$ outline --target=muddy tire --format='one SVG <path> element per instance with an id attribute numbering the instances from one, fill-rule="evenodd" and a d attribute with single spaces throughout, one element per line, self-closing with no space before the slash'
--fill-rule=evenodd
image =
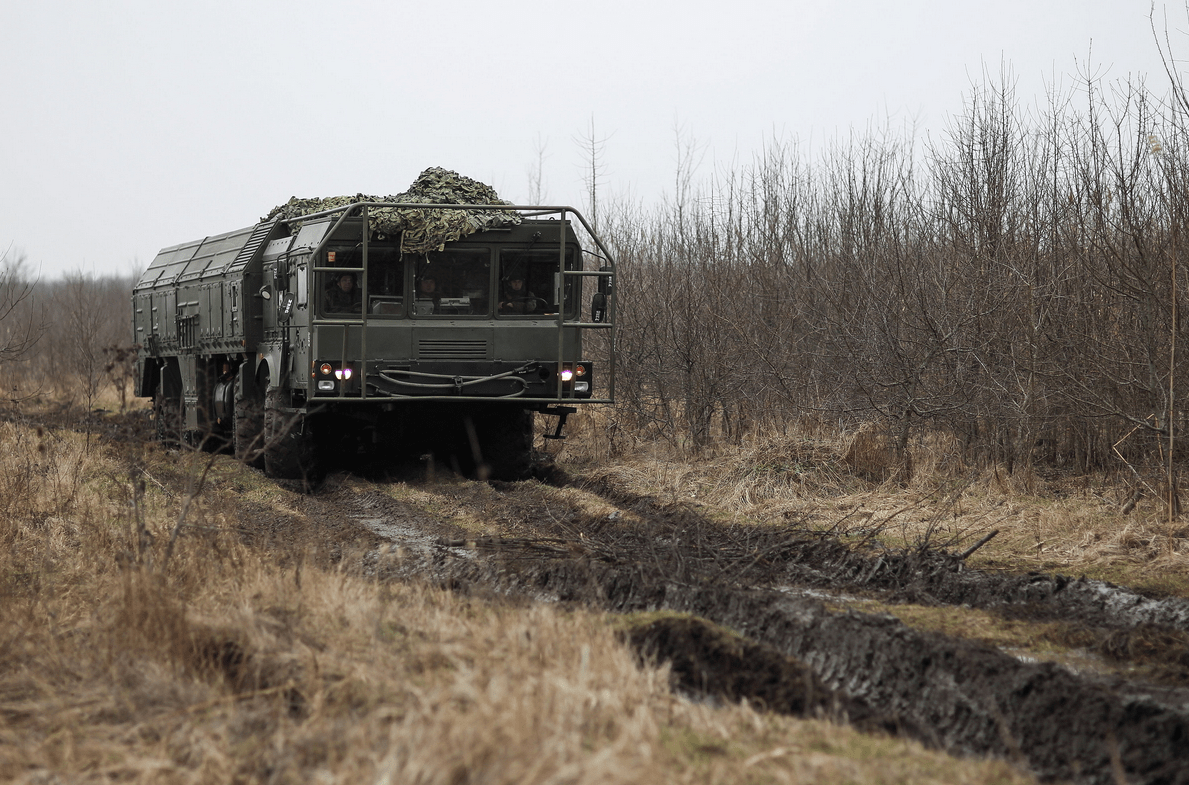
<path id="1" fill-rule="evenodd" d="M 234 402 L 233 424 L 234 432 L 233 438 L 235 458 L 259 470 L 264 468 L 264 400 L 258 391 L 244 391 L 241 377 L 237 383 Z"/>
<path id="2" fill-rule="evenodd" d="M 266 474 L 273 478 L 303 480 L 308 488 L 316 481 L 317 465 L 311 418 L 287 412 L 283 409 L 283 397 L 280 389 L 272 388 L 266 392 L 264 400 L 264 465 Z"/>
<path id="3" fill-rule="evenodd" d="M 527 479 L 531 476 L 533 465 L 533 431 L 534 417 L 533 412 L 521 409 L 494 409 L 475 416 L 475 425 L 481 451 L 481 460 L 476 472 L 480 479 L 511 481 Z"/>

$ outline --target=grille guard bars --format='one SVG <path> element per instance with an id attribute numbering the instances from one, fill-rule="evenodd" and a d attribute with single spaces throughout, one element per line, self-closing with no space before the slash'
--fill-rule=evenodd
<path id="1" fill-rule="evenodd" d="M 533 364 L 528 364 L 499 374 L 484 376 L 468 376 L 430 373 L 404 370 L 380 370 L 376 375 L 381 379 L 397 387 L 409 387 L 428 391 L 454 389 L 456 397 L 462 395 L 466 387 L 509 378 L 519 383 L 521 390 L 499 396 L 489 396 L 494 399 L 523 397 L 528 389 L 527 383 L 519 374 L 530 370 Z M 423 395 L 405 395 L 375 387 L 375 394 L 390 397 L 426 397 Z M 441 382 L 415 382 L 405 379 L 399 379 L 389 375 L 398 373 L 410 377 L 445 380 Z"/>
<path id="2" fill-rule="evenodd" d="M 593 388 L 582 396 L 564 387 L 559 380 L 552 390 L 535 394 L 522 379 L 520 388 L 512 391 L 475 396 L 463 394 L 476 385 L 499 381 L 505 374 L 480 377 L 461 376 L 461 387 L 451 375 L 427 376 L 425 382 L 394 378 L 388 375 L 392 371 L 363 373 L 357 396 L 340 393 L 332 398 L 336 403 L 365 402 L 372 393 L 385 400 L 416 398 L 446 400 L 515 398 L 527 403 L 542 404 L 577 402 L 592 404 L 613 404 L 616 372 L 616 317 L 615 264 L 609 251 L 580 212 L 569 206 L 402 203 L 362 201 L 299 217 L 301 222 L 338 215 L 309 249 L 308 255 L 315 260 L 306 272 L 311 276 L 327 272 L 347 272 L 366 273 L 368 269 L 368 239 L 366 231 L 361 239 L 362 267 L 329 267 L 317 263 L 320 254 L 349 216 L 358 215 L 366 226 L 371 208 L 465 210 L 469 209 L 517 211 L 523 218 L 539 220 L 557 217 L 559 230 L 565 232 L 571 218 L 577 222 L 594 248 L 580 248 L 580 252 L 603 262 L 597 269 L 586 269 L 581 262 L 578 269 L 564 269 L 564 241 L 560 244 L 556 285 L 558 303 L 563 302 L 566 281 L 576 282 L 591 277 L 599 281 L 600 293 L 606 293 L 605 312 L 600 321 L 581 321 L 581 309 L 570 317 L 559 307 L 555 323 L 557 337 L 555 358 L 559 367 L 567 362 L 579 362 L 579 356 L 569 357 L 565 345 L 566 331 L 606 330 L 608 334 L 605 371 L 606 396 L 595 398 Z M 312 314 L 310 328 L 336 324 L 342 327 L 341 339 L 333 339 L 338 346 L 317 347 L 318 357 L 346 363 L 348 358 L 348 336 L 353 328 L 360 328 L 358 358 L 365 370 L 373 360 L 368 360 L 369 313 L 363 308 L 357 318 L 336 319 Z M 396 390 L 383 390 L 377 382 L 410 391 L 407 396 Z M 368 293 L 365 274 L 361 287 L 361 296 L 366 301 Z M 451 390 L 453 394 L 433 395 L 434 390 Z M 311 292 L 316 289 L 312 277 L 309 284 Z"/>

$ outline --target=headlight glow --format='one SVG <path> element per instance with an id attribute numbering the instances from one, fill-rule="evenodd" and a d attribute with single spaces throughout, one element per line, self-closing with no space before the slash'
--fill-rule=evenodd
<path id="1" fill-rule="evenodd" d="M 352 370 L 349 368 L 344 368 L 342 369 L 336 369 L 335 374 L 336 378 L 342 380 L 349 380 L 352 375 Z"/>
<path id="2" fill-rule="evenodd" d="M 563 368 L 560 373 L 561 378 L 563 382 L 569 382 L 574 378 L 574 373 L 572 369 L 568 368 Z"/>

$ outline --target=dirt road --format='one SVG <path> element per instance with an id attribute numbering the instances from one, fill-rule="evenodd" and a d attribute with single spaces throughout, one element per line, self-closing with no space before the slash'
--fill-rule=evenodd
<path id="1" fill-rule="evenodd" d="M 1001 756 L 1015 761 L 1042 779 L 1097 783 L 1189 783 L 1189 654 L 1189 601 L 1147 598 L 1109 584 L 1047 575 L 988 574 L 968 568 L 960 556 L 926 548 L 898 552 L 882 549 L 874 539 L 857 544 L 797 520 L 779 528 L 716 523 L 692 506 L 624 494 L 607 484 L 556 475 L 547 483 L 490 484 L 424 480 L 414 468 L 395 481 L 336 475 L 301 502 L 296 521 L 250 515 L 270 528 L 260 536 L 274 536 L 295 525 L 322 532 L 329 547 L 382 580 L 427 580 L 460 591 L 584 605 L 616 612 L 670 611 L 691 616 L 667 615 L 636 626 L 626 635 L 642 656 L 670 660 L 680 688 L 695 693 L 748 699 L 782 712 L 829 716 L 873 730 L 907 735 L 952 753 Z M 1087 672 L 908 626 L 889 615 L 838 607 L 843 593 L 895 602 L 985 609 L 1006 617 L 1062 620 L 1109 646 L 1116 665 L 1153 656 L 1167 664 L 1160 683 L 1134 678 L 1123 666 L 1110 673 Z"/>

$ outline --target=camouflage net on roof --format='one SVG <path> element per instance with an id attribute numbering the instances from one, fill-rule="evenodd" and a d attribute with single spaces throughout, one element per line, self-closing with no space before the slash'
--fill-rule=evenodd
<path id="1" fill-rule="evenodd" d="M 518 213 L 505 210 L 443 210 L 425 209 L 369 208 L 369 227 L 374 231 L 390 235 L 403 232 L 402 247 L 405 252 L 418 253 L 442 249 L 444 244 L 479 231 L 518 225 L 523 220 Z M 302 216 L 363 201 L 439 204 L 478 204 L 507 205 L 512 203 L 500 199 L 494 190 L 488 185 L 439 167 L 431 167 L 422 172 L 406 192 L 393 196 L 379 197 L 362 194 L 324 198 L 302 199 L 295 197 L 275 208 L 262 221 L 278 217 L 291 222 Z"/>

